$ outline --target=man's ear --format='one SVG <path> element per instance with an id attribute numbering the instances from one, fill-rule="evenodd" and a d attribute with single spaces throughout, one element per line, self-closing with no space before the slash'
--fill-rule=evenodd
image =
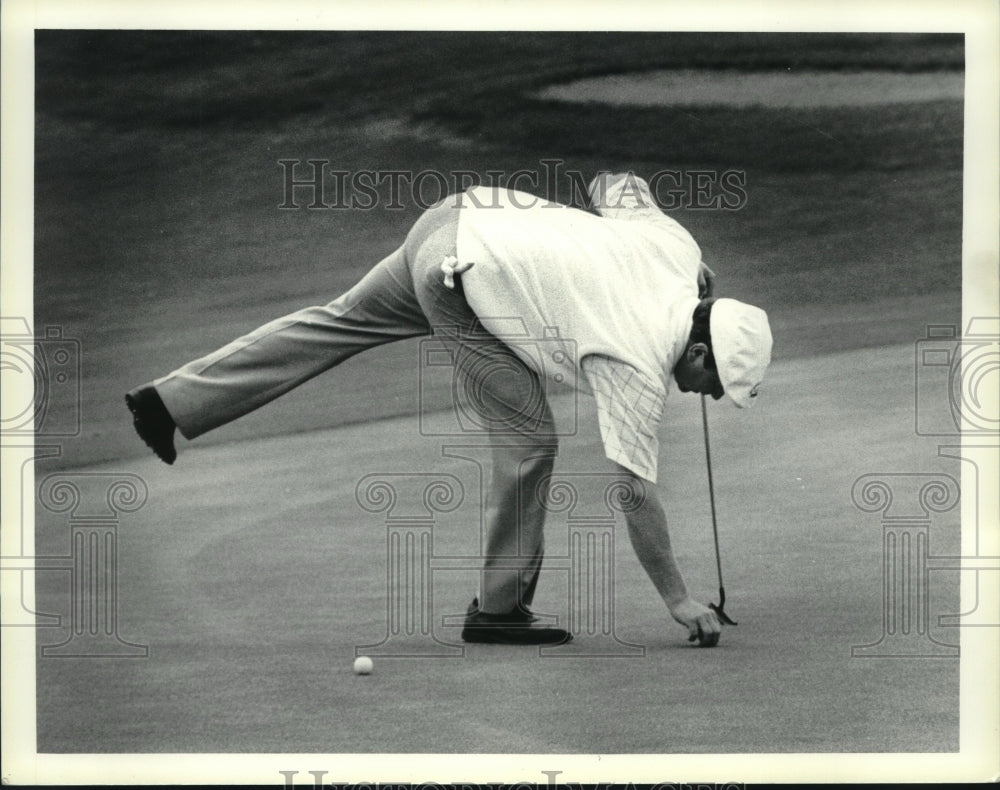
<path id="1" fill-rule="evenodd" d="M 688 362 L 693 363 L 698 359 L 705 356 L 708 352 L 708 346 L 704 343 L 698 342 L 690 345 L 687 350 L 686 355 Z"/>

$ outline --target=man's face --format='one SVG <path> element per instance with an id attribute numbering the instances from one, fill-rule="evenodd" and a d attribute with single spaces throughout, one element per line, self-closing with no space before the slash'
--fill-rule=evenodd
<path id="1" fill-rule="evenodd" d="M 704 365 L 708 349 L 704 343 L 696 343 L 689 346 L 675 366 L 673 374 L 679 388 L 683 392 L 695 392 L 711 396 L 716 400 L 720 399 L 725 393 L 717 371 L 706 369 Z"/>

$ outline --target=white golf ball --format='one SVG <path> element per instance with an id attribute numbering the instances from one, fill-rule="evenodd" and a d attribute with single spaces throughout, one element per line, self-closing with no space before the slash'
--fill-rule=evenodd
<path id="1" fill-rule="evenodd" d="M 353 667 L 354 673 L 360 675 L 368 675 L 372 673 L 374 668 L 373 662 L 371 658 L 366 656 L 360 656 L 355 659 Z"/>

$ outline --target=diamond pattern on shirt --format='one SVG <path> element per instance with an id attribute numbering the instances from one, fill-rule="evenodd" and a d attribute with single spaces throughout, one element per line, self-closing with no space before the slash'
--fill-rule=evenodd
<path id="1" fill-rule="evenodd" d="M 658 452 L 658 429 L 662 416 L 665 393 L 659 382 L 648 377 L 629 364 L 603 355 L 589 355 L 581 361 L 581 366 L 589 382 L 597 403 L 599 424 L 607 458 L 627 468 L 646 480 L 656 483 Z"/>

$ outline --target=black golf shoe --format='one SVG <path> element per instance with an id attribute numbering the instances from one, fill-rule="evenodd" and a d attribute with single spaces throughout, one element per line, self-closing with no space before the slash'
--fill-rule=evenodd
<path id="1" fill-rule="evenodd" d="M 172 465 L 178 455 L 174 445 L 174 435 L 176 425 L 155 389 L 152 385 L 145 385 L 128 392 L 125 397 L 126 404 L 133 416 L 133 424 L 138 435 L 154 452 L 162 461 Z"/>
<path id="2" fill-rule="evenodd" d="M 528 610 L 519 609 L 503 614 L 492 614 L 479 611 L 478 600 L 474 599 L 468 610 L 462 633 L 463 641 L 469 643 L 503 644 L 518 645 L 554 645 L 567 643 L 572 640 L 572 635 L 564 629 L 531 625 L 536 619 Z"/>

